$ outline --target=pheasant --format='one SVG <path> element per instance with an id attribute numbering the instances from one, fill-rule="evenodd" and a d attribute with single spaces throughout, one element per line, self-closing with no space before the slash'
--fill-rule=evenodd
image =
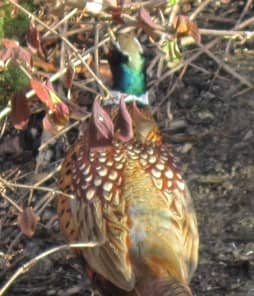
<path id="1" fill-rule="evenodd" d="M 105 243 L 93 248 L 83 248 L 79 251 L 87 266 L 86 271 L 92 282 L 105 296 L 132 295 L 168 295 L 177 296 L 192 295 L 189 283 L 197 265 L 199 240 L 196 217 L 189 191 L 177 168 L 176 162 L 168 144 L 164 143 L 157 125 L 151 114 L 146 90 L 145 62 L 140 42 L 130 34 L 120 34 L 117 43 L 110 51 L 108 56 L 113 78 L 113 98 L 101 103 L 97 100 L 94 101 L 91 119 L 82 135 L 67 153 L 60 172 L 58 186 L 61 191 L 72 194 L 75 198 L 71 199 L 61 194 L 57 200 L 57 209 L 62 230 L 68 242 L 79 242 L 96 241 Z"/>

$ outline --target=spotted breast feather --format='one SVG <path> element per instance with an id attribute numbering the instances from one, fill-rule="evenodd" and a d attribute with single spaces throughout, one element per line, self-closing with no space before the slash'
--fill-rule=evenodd
<path id="1" fill-rule="evenodd" d="M 192 295 L 189 287 L 189 283 L 197 265 L 199 241 L 196 218 L 190 195 L 185 183 L 180 174 L 168 144 L 164 143 L 157 125 L 151 114 L 149 106 L 138 105 L 135 100 L 126 104 L 126 94 L 122 94 L 118 102 L 104 106 L 96 100 L 93 106 L 92 116 L 86 130 L 83 135 L 72 147 L 67 153 L 60 172 L 58 185 L 61 191 L 74 195 L 73 200 L 64 195 L 59 195 L 57 207 L 61 228 L 68 241 L 73 242 L 81 242 L 96 241 L 105 243 L 93 248 L 80 248 L 80 254 L 88 264 L 88 275 L 103 295 L 173 295 Z"/>

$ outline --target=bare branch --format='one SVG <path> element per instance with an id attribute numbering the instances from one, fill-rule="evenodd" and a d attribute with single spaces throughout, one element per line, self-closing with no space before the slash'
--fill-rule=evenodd
<path id="1" fill-rule="evenodd" d="M 78 242 L 80 243 L 75 243 L 67 244 L 55 247 L 48 250 L 31 259 L 31 260 L 26 263 L 19 268 L 2 287 L 0 290 L 0 296 L 3 296 L 5 293 L 16 280 L 19 277 L 23 274 L 27 273 L 29 270 L 41 260 L 57 252 L 76 248 L 92 248 L 96 246 L 100 245 L 104 242 Z"/>

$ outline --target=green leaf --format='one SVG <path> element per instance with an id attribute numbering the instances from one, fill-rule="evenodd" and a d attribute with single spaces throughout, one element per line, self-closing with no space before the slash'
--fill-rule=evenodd
<path id="1" fill-rule="evenodd" d="M 168 0 L 168 4 L 169 6 L 173 6 L 177 4 L 178 4 L 179 0 Z"/>
<path id="2" fill-rule="evenodd" d="M 162 45 L 161 50 L 165 53 L 166 57 L 168 60 L 168 65 L 170 68 L 174 68 L 175 67 L 180 63 L 181 59 L 182 56 L 176 40 L 166 40 Z"/>

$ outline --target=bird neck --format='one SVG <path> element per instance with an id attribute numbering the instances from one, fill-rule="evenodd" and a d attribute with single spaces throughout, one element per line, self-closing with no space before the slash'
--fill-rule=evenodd
<path id="1" fill-rule="evenodd" d="M 111 69 L 113 81 L 113 91 L 118 91 L 129 95 L 140 96 L 146 93 L 146 80 L 145 67 L 145 63 L 143 55 L 139 52 L 132 51 L 125 54 L 119 50 L 113 49 L 110 53 L 108 57 L 109 62 Z"/>
<path id="2" fill-rule="evenodd" d="M 122 73 L 121 76 L 121 80 L 117 83 L 116 87 L 122 92 L 133 95 L 138 96 L 139 96 L 143 95 L 146 91 L 146 79 L 145 74 L 141 66 L 142 65 L 139 65 L 135 67 L 129 63 L 124 63 L 122 64 L 121 65 L 121 69 Z"/>

